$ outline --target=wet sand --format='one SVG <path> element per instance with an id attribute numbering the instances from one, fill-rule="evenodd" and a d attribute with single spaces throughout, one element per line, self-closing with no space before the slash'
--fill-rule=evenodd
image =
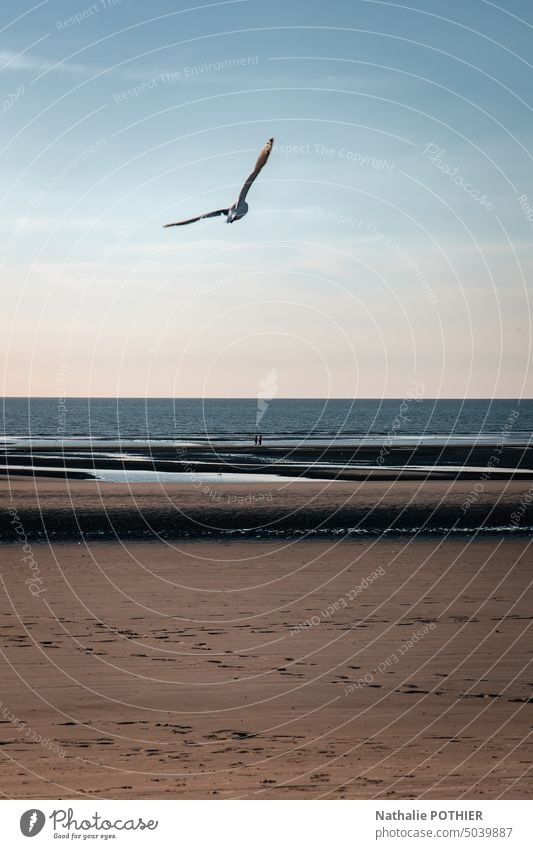
<path id="1" fill-rule="evenodd" d="M 1 621 L 2 675 L 0 747 L 2 762 L 0 790 L 14 798 L 410 798 L 531 798 L 531 650 L 530 539 L 513 539 L 326 541 L 153 542 L 39 543 L 29 539 L 25 557 L 21 542 L 2 544 L 0 554 L 4 614 Z M 53 492 L 41 491 L 41 506 L 50 508 Z M 105 505 L 125 495 L 106 489 Z M 27 514 L 19 491 L 21 520 Z"/>
<path id="2" fill-rule="evenodd" d="M 191 444 L 143 444 L 85 440 L 77 444 L 71 440 L 53 445 L 34 441 L 31 446 L 8 443 L 0 446 L 0 475 L 10 468 L 18 474 L 67 476 L 72 479 L 83 477 L 89 478 L 102 471 L 184 473 L 191 475 L 206 473 L 242 473 L 258 475 L 275 474 L 286 477 L 298 476 L 318 480 L 358 481 L 373 480 L 420 480 L 430 476 L 434 480 L 479 480 L 485 470 L 491 480 L 509 480 L 515 476 L 533 480 L 533 448 L 529 442 L 508 445 L 503 437 L 500 443 L 477 443 L 467 440 L 461 443 L 445 437 L 407 444 L 393 443 L 384 435 L 372 442 L 356 440 L 352 443 L 314 443 L 308 439 L 299 444 L 277 440 L 266 436 L 261 446 L 239 442 L 222 441 Z"/>
<path id="3" fill-rule="evenodd" d="M 272 482 L 241 484 L 218 483 L 120 484 L 86 481 L 12 477 L 0 487 L 0 540 L 16 540 L 20 538 L 9 510 L 16 510 L 26 534 L 33 539 L 73 541 L 84 540 L 210 539 L 333 538 L 341 538 L 347 534 L 417 533 L 442 535 L 449 532 L 466 533 L 480 530 L 501 533 L 504 528 L 520 533 L 529 533 L 533 527 L 533 484 L 528 480 L 499 481 L 383 480 L 349 481 Z"/>

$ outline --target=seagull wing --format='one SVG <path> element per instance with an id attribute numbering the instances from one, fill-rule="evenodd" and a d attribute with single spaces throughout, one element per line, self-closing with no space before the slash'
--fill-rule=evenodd
<path id="1" fill-rule="evenodd" d="M 209 212 L 190 219 L 184 220 L 163 225 L 163 227 L 167 227 L 180 226 L 189 224 L 194 223 L 200 220 L 207 218 L 215 217 L 221 215 L 228 215 L 229 211 L 229 208 L 225 208 Z"/>
<path id="2" fill-rule="evenodd" d="M 244 184 L 238 197 L 237 206 L 244 202 L 247 194 L 251 186 L 268 160 L 274 142 L 274 138 L 270 138 L 263 147 L 256 162 L 253 172 L 249 175 Z"/>

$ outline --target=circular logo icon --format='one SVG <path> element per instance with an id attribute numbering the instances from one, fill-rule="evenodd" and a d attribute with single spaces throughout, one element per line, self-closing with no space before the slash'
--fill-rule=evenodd
<path id="1" fill-rule="evenodd" d="M 44 813 L 38 809 L 29 809 L 23 813 L 20 819 L 20 828 L 23 835 L 27 837 L 33 837 L 40 833 L 45 824 L 46 818 Z"/>

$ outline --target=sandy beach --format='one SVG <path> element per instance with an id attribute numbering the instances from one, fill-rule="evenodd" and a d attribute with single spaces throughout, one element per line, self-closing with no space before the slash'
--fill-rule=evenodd
<path id="1" fill-rule="evenodd" d="M 3 602 L 1 723 L 2 793 L 15 798 L 456 798 L 525 798 L 532 793 L 530 631 L 530 538 L 399 538 L 356 540 L 163 540 L 147 542 L 121 539 L 39 542 L 30 531 L 32 510 L 44 510 L 48 531 L 61 527 L 74 486 L 76 514 L 139 516 L 163 496 L 193 514 L 200 495 L 173 490 L 108 486 L 102 496 L 95 482 L 19 481 L 3 489 L 2 513 L 15 508 L 25 535 L 0 547 Z M 319 509 L 331 510 L 346 485 L 360 502 L 376 500 L 376 492 L 338 483 L 335 492 L 318 499 Z M 237 524 L 245 511 L 267 508 L 285 497 L 281 491 L 270 502 L 229 504 Z M 509 510 L 521 484 L 511 483 L 496 498 L 488 481 L 483 498 L 502 499 Z M 444 483 L 434 482 L 422 495 L 415 486 L 410 493 L 425 503 L 442 500 Z M 391 511 L 406 500 L 405 484 L 380 493 Z M 295 506 L 309 504 L 309 492 L 297 490 Z M 465 497 L 461 488 L 451 500 Z"/>

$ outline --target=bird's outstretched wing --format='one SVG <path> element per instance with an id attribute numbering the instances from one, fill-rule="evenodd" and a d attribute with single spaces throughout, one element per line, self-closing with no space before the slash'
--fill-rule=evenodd
<path id="1" fill-rule="evenodd" d="M 263 147 L 258 157 L 253 171 L 246 180 L 242 188 L 238 198 L 237 205 L 239 205 L 244 202 L 247 194 L 251 186 L 268 160 L 274 142 L 274 138 L 270 138 Z"/>
<path id="2" fill-rule="evenodd" d="M 225 208 L 209 212 L 190 219 L 184 220 L 163 225 L 163 227 L 167 227 L 180 226 L 189 224 L 194 223 L 202 219 L 207 218 L 215 217 L 221 215 L 228 215 L 229 211 L 229 208 Z"/>

